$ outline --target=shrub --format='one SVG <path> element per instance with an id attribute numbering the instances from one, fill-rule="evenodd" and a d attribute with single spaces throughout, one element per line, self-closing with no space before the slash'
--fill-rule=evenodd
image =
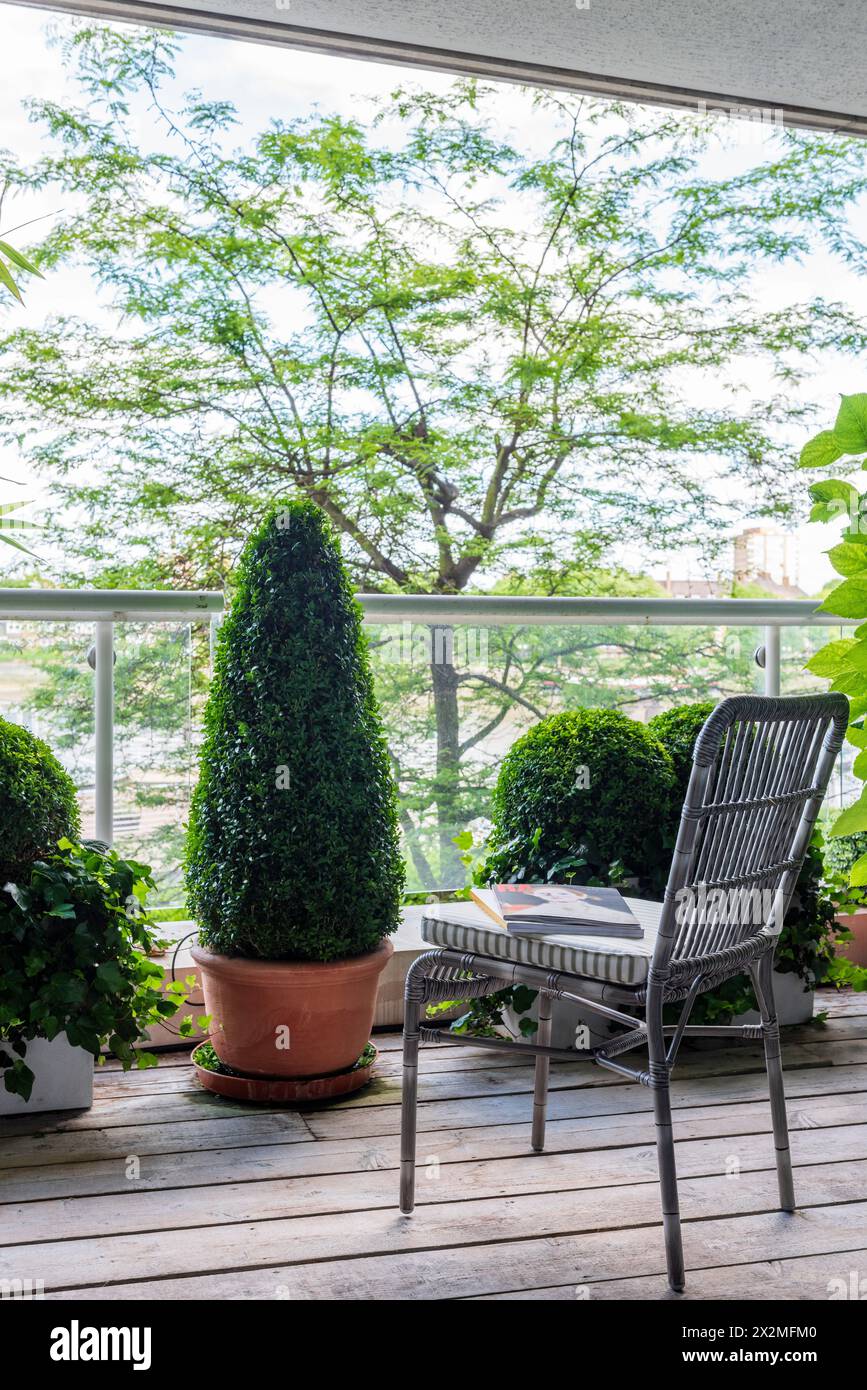
<path id="1" fill-rule="evenodd" d="M 73 838 L 78 834 L 80 819 L 74 783 L 46 744 L 22 727 L 0 718 L 0 825 L 2 832 L 0 843 L 0 888 L 7 879 L 20 877 L 34 860 L 53 852 L 62 838 Z"/>
<path id="2" fill-rule="evenodd" d="M 649 720 L 647 726 L 651 732 L 663 745 L 671 756 L 677 781 L 677 795 L 674 802 L 675 830 L 686 794 L 692 767 L 692 757 L 696 738 L 707 718 L 716 706 L 716 701 L 705 701 L 676 707 L 658 714 Z"/>
<path id="3" fill-rule="evenodd" d="M 614 710 L 581 708 L 547 717 L 518 739 L 506 755 L 493 796 L 493 828 L 490 852 L 483 871 L 488 879 L 570 879 L 610 882 L 634 876 L 642 893 L 658 888 L 667 868 L 661 829 L 669 823 L 677 787 L 671 756 L 645 726 Z"/>
<path id="4" fill-rule="evenodd" d="M 244 549 L 232 610 L 221 628 L 207 709 L 199 781 L 191 807 L 186 866 L 187 885 L 202 944 L 219 953 L 261 958 L 326 961 L 370 951 L 397 925 L 404 873 L 399 847 L 395 791 L 373 688 L 359 608 L 353 598 L 336 539 L 321 510 L 303 500 L 270 513 Z"/>
<path id="5" fill-rule="evenodd" d="M 26 1064 L 27 1042 L 35 1038 L 52 1039 L 64 1032 L 72 1045 L 84 1048 L 96 1058 L 107 1044 L 126 1068 L 157 1065 L 155 1055 L 135 1051 L 134 1045 L 149 1027 L 173 1016 L 185 998 L 183 985 L 170 986 L 165 998 L 159 988 L 164 972 L 147 954 L 156 941 L 142 903 L 152 883 L 149 868 L 91 844 L 75 845 L 62 838 L 55 854 L 34 862 L 20 880 L 0 888 L 0 1065 L 6 1090 L 29 1099 L 34 1076 Z M 189 1019 L 179 1028 L 182 1036 L 192 1031 Z"/>

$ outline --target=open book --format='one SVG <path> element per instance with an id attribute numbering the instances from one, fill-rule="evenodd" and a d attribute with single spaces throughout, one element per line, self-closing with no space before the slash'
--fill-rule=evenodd
<path id="1" fill-rule="evenodd" d="M 514 883 L 496 885 L 491 889 L 471 889 L 473 899 L 498 925 L 515 934 L 596 936 L 639 939 L 643 937 L 643 929 L 619 892 L 611 888 L 575 885 Z"/>

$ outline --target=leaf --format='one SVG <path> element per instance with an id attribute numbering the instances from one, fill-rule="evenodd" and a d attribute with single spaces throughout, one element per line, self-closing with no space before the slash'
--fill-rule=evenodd
<path id="1" fill-rule="evenodd" d="M 859 454 L 867 451 L 867 393 L 841 397 L 841 403 L 832 433 L 846 454 Z"/>
<path id="2" fill-rule="evenodd" d="M 38 558 L 34 553 L 0 529 L 0 543 L 4 543 L 13 547 L 34 558 Z"/>
<path id="3" fill-rule="evenodd" d="M 128 986 L 128 980 L 119 967 L 117 961 L 109 960 L 97 966 L 96 975 L 99 986 L 108 992 L 124 991 Z"/>
<path id="4" fill-rule="evenodd" d="M 471 850 L 473 845 L 473 835 L 471 831 L 465 830 L 453 837 L 453 842 L 459 850 L 466 851 Z"/>
<path id="5" fill-rule="evenodd" d="M 861 494 L 851 483 L 840 479 L 830 479 L 812 484 L 809 488 L 809 493 L 814 502 L 810 517 L 810 521 L 830 522 L 843 517 L 858 517 Z"/>
<path id="6" fill-rule="evenodd" d="M 852 866 L 849 875 L 849 885 L 855 887 L 859 887 L 867 885 L 867 852 L 858 858 Z"/>
<path id="7" fill-rule="evenodd" d="M 831 548 L 827 553 L 832 564 L 838 573 L 844 576 L 850 576 L 867 570 L 867 545 L 845 541 Z"/>
<path id="8" fill-rule="evenodd" d="M 836 435 L 833 431 L 823 431 L 804 446 L 799 457 L 798 466 L 804 468 L 815 468 L 827 466 L 837 461 L 845 452 Z"/>
<path id="9" fill-rule="evenodd" d="M 832 591 L 820 606 L 820 611 L 828 612 L 842 617 L 861 618 L 867 617 L 867 577 L 859 575 L 845 580 Z"/>
<path id="10" fill-rule="evenodd" d="M 866 790 L 854 804 L 844 809 L 836 819 L 829 833 L 830 838 L 838 838 L 867 830 L 867 792 Z"/>
<path id="11" fill-rule="evenodd" d="M 811 673 L 821 677 L 832 678 L 841 670 L 852 665 L 848 658 L 851 651 L 857 644 L 855 639 L 840 639 L 828 643 L 824 646 L 810 658 L 805 667 Z"/>
<path id="12" fill-rule="evenodd" d="M 22 253 L 14 248 L 7 242 L 0 240 L 0 254 L 4 255 L 17 267 L 44 279 L 41 271 Z"/>
<path id="13" fill-rule="evenodd" d="M 23 298 L 11 274 L 1 257 L 0 260 L 0 284 L 5 285 L 6 287 L 20 303 L 23 303 Z"/>

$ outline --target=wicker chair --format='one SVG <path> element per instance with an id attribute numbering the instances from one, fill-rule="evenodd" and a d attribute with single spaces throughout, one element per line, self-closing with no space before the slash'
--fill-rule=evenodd
<path id="1" fill-rule="evenodd" d="M 644 978 L 636 983 L 622 967 L 643 962 L 601 939 L 570 949 L 468 924 L 467 910 L 436 908 L 425 918 L 422 935 L 442 948 L 419 956 L 407 976 L 404 1040 L 400 1210 L 407 1215 L 414 1207 L 418 1048 L 421 1040 L 520 1050 L 536 1056 L 531 1147 L 543 1150 L 550 1056 L 589 1060 L 652 1089 L 669 1284 L 682 1292 L 685 1280 L 670 1102 L 670 1077 L 683 1036 L 726 1036 L 764 1040 L 781 1209 L 793 1212 L 795 1203 L 772 972 L 774 949 L 848 720 L 848 701 L 840 694 L 793 698 L 735 697 L 722 701 L 704 724 L 695 744 L 692 770 L 663 904 L 656 905 L 657 928 L 645 945 Z M 518 982 L 540 990 L 537 1042 L 468 1038 L 419 1022 L 426 1004 L 456 998 L 480 997 Z M 762 1022 L 757 1025 L 689 1026 L 688 1018 L 697 995 L 747 971 L 753 980 Z M 627 1031 L 583 1051 L 551 1047 L 551 999 L 574 1001 Z M 622 1056 L 638 1046 L 647 1046 L 647 1067 L 631 1067 Z M 664 1005 L 683 1001 L 677 1025 L 663 1024 Z M 467 945 L 479 941 L 483 952 Z"/>

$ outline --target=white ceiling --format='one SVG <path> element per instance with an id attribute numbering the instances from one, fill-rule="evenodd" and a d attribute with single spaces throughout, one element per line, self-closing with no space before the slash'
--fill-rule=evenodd
<path id="1" fill-rule="evenodd" d="M 52 8 L 164 21 L 188 27 L 375 57 L 544 81 L 684 104 L 702 96 L 782 108 L 798 123 L 851 128 L 867 135 L 867 0 L 577 0 L 587 9 L 577 9 L 576 0 L 201 0 L 174 0 L 169 4 L 122 0 L 23 0 Z"/>

